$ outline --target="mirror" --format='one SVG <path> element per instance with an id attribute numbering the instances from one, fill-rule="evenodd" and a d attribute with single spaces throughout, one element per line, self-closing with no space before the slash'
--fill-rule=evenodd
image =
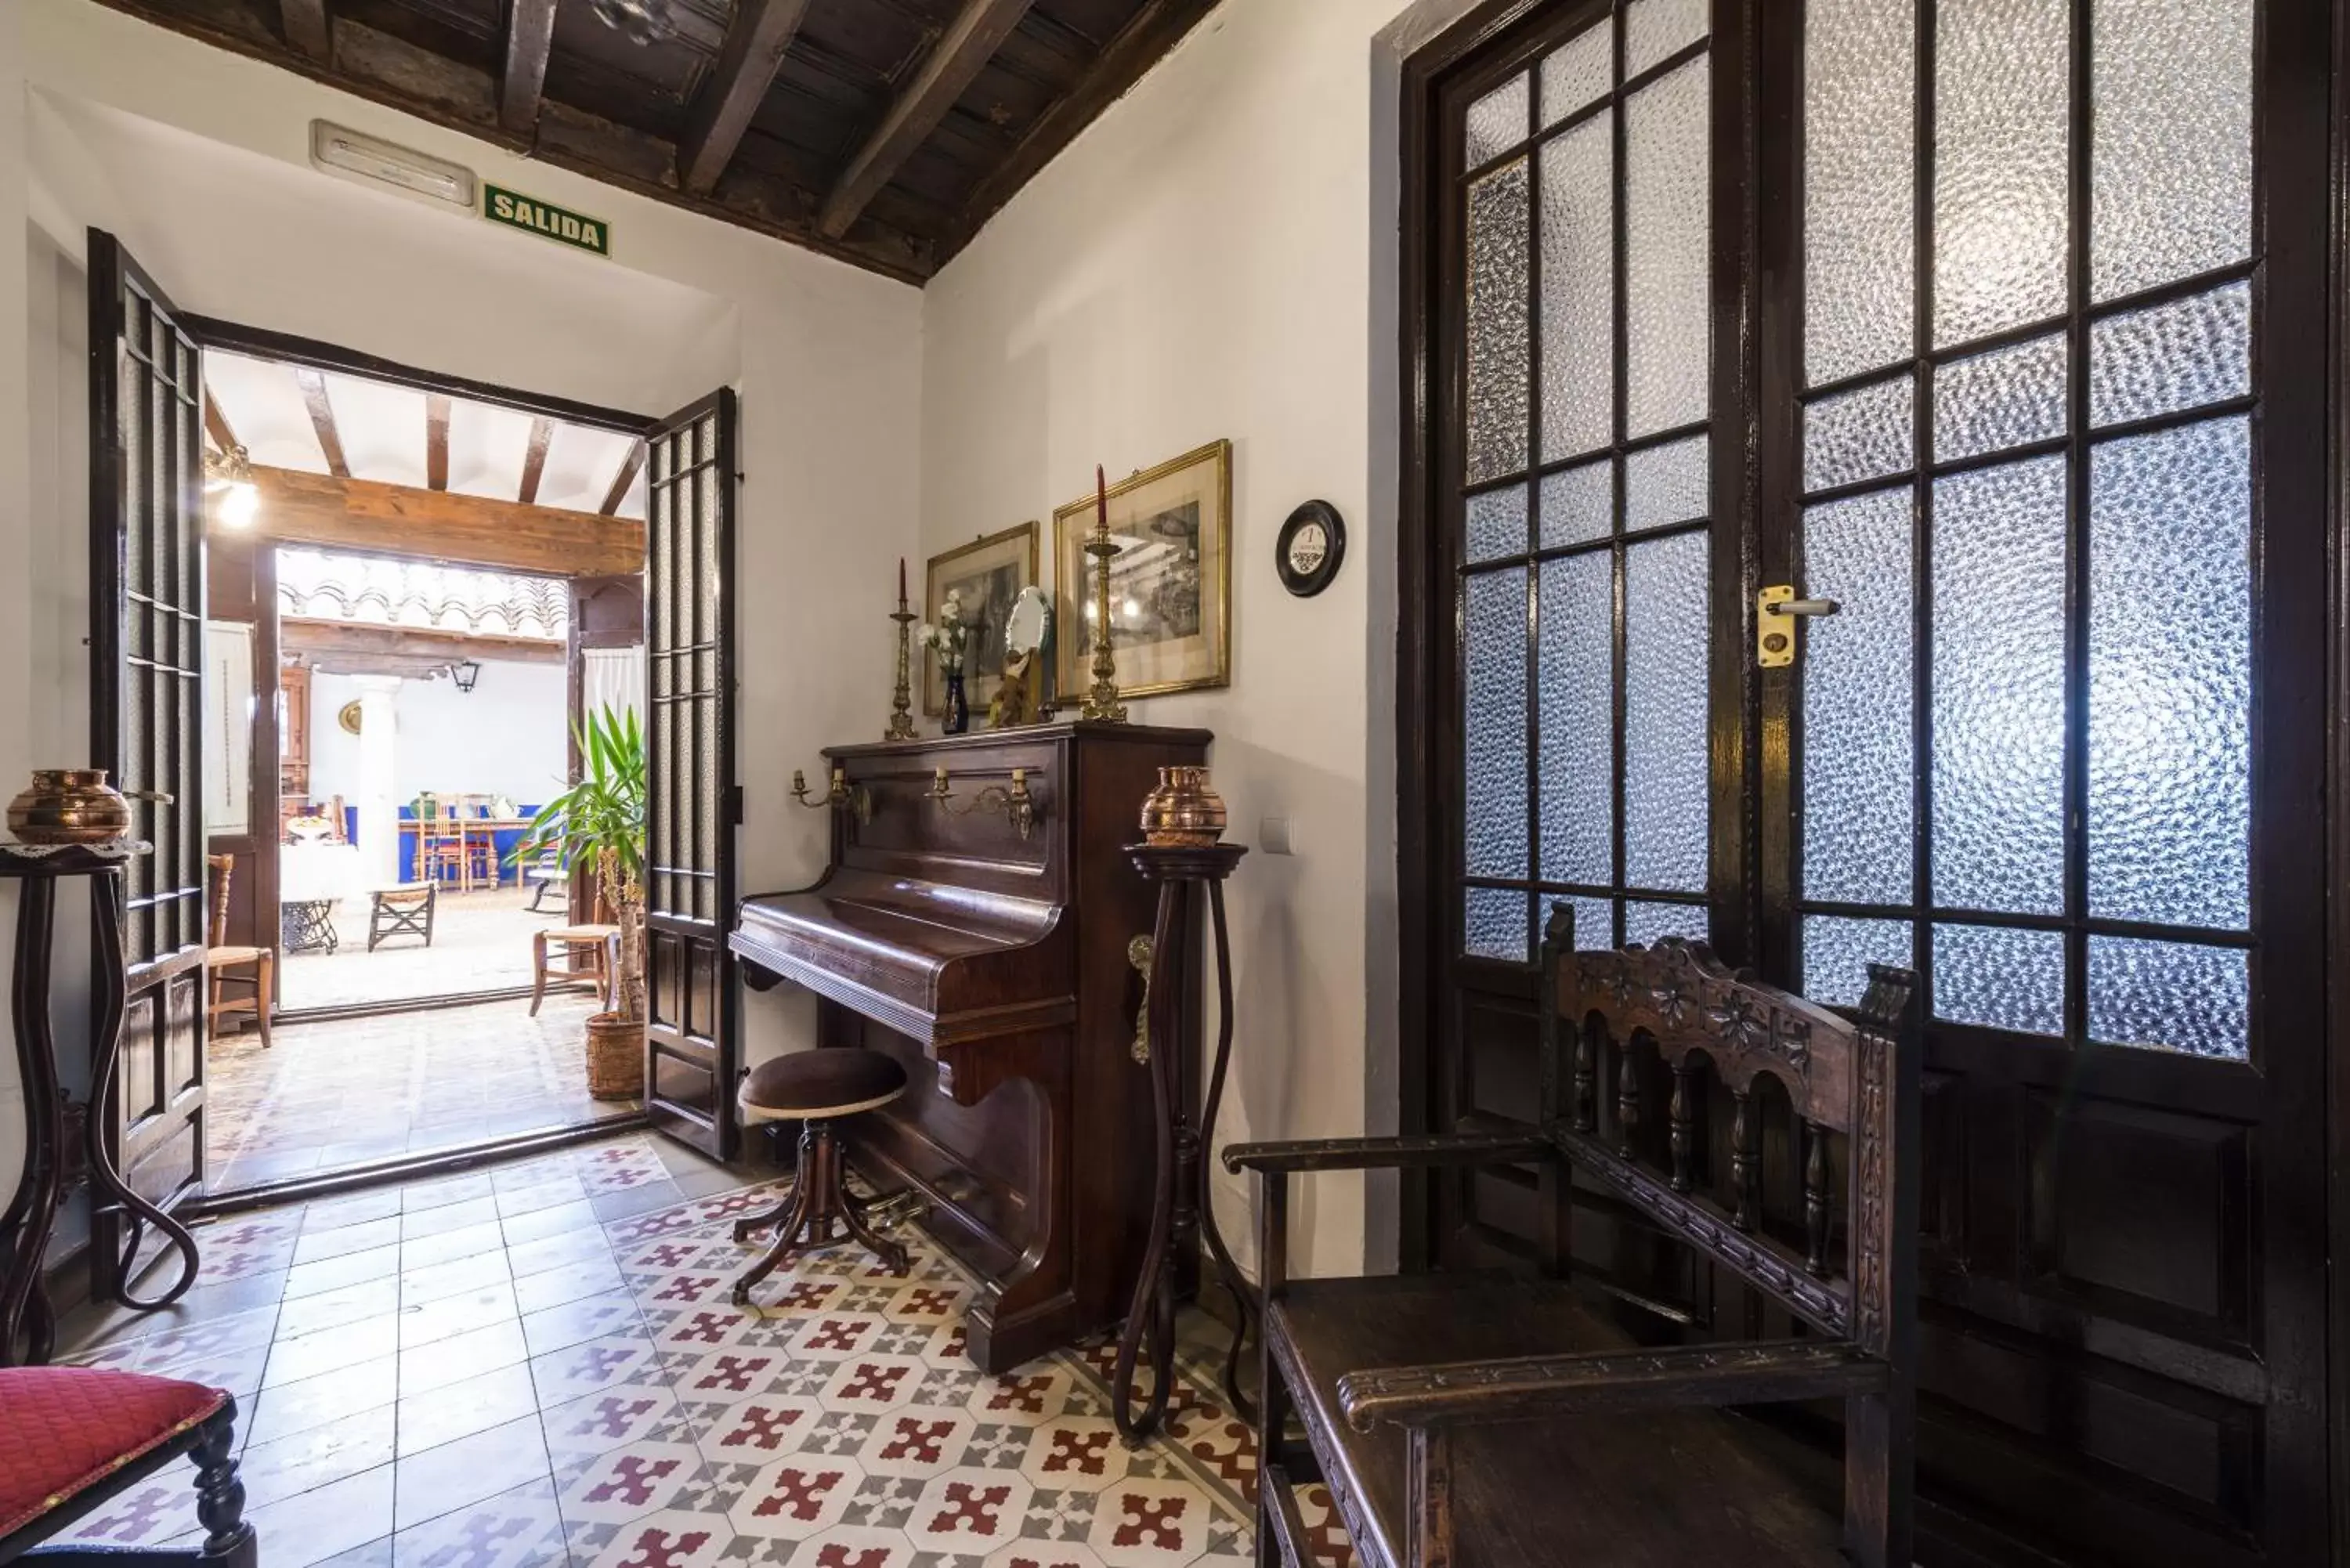
<path id="1" fill-rule="evenodd" d="M 1050 599 L 1043 589 L 1033 584 L 1021 589 L 1007 618 L 1004 635 L 1007 654 L 1023 655 L 1033 653 L 1043 646 L 1050 618 Z"/>

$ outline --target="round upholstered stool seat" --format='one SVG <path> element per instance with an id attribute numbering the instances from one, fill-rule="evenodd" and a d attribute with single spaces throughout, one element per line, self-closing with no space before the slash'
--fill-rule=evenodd
<path id="1" fill-rule="evenodd" d="M 854 1048 L 820 1048 L 793 1053 L 769 1060 L 753 1070 L 743 1082 L 737 1102 L 745 1123 L 836 1118 L 879 1107 L 900 1096 L 909 1082 L 901 1064 L 883 1053 Z"/>
<path id="2" fill-rule="evenodd" d="M 901 1276 L 911 1262 L 904 1246 L 878 1233 L 868 1215 L 869 1204 L 847 1189 L 839 1145 L 832 1131 L 831 1121 L 883 1106 L 905 1093 L 909 1079 L 901 1064 L 885 1054 L 858 1048 L 827 1047 L 793 1053 L 764 1063 L 745 1077 L 738 1093 L 738 1106 L 745 1124 L 795 1120 L 801 1124 L 795 1180 L 775 1210 L 737 1222 L 734 1240 L 745 1242 L 753 1233 L 774 1227 L 774 1240 L 763 1257 L 733 1282 L 733 1300 L 746 1305 L 756 1284 L 800 1252 L 854 1239 Z"/>

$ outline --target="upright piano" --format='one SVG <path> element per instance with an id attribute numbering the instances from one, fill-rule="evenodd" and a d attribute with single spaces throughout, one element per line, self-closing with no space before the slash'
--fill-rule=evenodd
<path id="1" fill-rule="evenodd" d="M 754 987 L 787 978 L 817 994 L 820 1047 L 863 1046 L 892 1053 L 907 1065 L 912 1088 L 896 1103 L 845 1127 L 852 1163 L 883 1189 L 910 1186 L 925 1201 L 924 1228 L 983 1281 L 966 1324 L 973 1363 L 996 1373 L 1118 1322 L 1146 1245 L 1156 1147 L 1149 1076 L 1133 1052 L 1146 981 L 1129 944 L 1151 932 L 1157 898 L 1120 850 L 1139 837 L 1139 810 L 1163 766 L 1204 763 L 1211 736 L 1204 731 L 1075 722 L 936 739 L 835 747 L 824 753 L 848 797 L 834 807 L 831 864 L 814 888 L 744 899 L 730 940 Z M 1018 769 L 1032 805 L 1025 828 L 1008 802 Z M 1197 1039 L 1182 1043 L 1182 1061 L 1197 1061 Z"/>

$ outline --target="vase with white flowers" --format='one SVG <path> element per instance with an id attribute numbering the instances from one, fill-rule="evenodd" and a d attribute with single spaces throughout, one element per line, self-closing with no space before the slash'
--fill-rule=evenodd
<path id="1" fill-rule="evenodd" d="M 922 647 L 935 653 L 945 685 L 945 710 L 941 728 L 945 734 L 961 734 L 969 728 L 969 709 L 964 688 L 964 659 L 972 628 L 964 618 L 960 590 L 948 589 L 936 623 L 924 622 L 918 635 Z"/>

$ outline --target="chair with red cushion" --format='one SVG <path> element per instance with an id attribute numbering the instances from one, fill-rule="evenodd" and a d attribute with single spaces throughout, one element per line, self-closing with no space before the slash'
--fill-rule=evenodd
<path id="1" fill-rule="evenodd" d="M 0 1367 L 0 1564 L 9 1563 L 187 1454 L 196 1464 L 197 1515 L 207 1534 L 200 1548 L 54 1547 L 33 1554 L 38 1562 L 74 1568 L 256 1568 L 256 1532 L 242 1517 L 244 1495 L 234 1456 L 235 1400 L 224 1391 L 172 1379 L 83 1366 Z"/>

